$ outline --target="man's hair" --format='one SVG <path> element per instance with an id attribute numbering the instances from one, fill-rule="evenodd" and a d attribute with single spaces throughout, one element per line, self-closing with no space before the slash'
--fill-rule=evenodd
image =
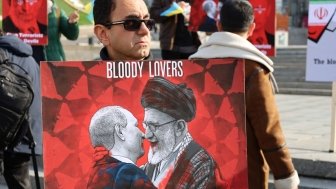
<path id="1" fill-rule="evenodd" d="M 95 25 L 100 24 L 104 25 L 105 24 L 111 22 L 110 17 L 111 13 L 115 10 L 116 6 L 116 0 L 95 0 L 94 3 L 93 11 L 94 23 Z"/>
<path id="2" fill-rule="evenodd" d="M 231 32 L 233 33 L 240 32 L 244 32 L 248 31 L 249 26 L 253 23 L 254 17 L 254 11 L 252 5 L 246 0 L 227 0 L 225 1 L 224 1 L 220 11 L 220 23 L 222 27 L 223 31 Z"/>
<path id="3" fill-rule="evenodd" d="M 124 127 L 128 126 L 127 125 L 127 119 L 123 112 L 121 110 L 122 108 L 118 106 L 108 106 L 100 109 L 95 113 L 91 119 L 89 130 L 91 141 L 93 147 L 99 146 L 103 146 L 107 149 L 109 150 L 113 148 L 114 144 L 114 140 L 115 126 Z"/>

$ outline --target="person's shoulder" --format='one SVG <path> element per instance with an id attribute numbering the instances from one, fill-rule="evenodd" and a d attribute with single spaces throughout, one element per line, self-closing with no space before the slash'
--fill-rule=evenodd
<path id="1" fill-rule="evenodd" d="M 5 17 L 2 21 L 2 23 L 3 29 L 7 32 L 18 33 L 19 31 L 19 30 L 14 24 L 10 17 L 11 16 L 9 16 Z"/>
<path id="2" fill-rule="evenodd" d="M 116 176 L 116 180 L 120 181 L 119 182 L 119 184 L 125 184 L 124 180 L 125 181 L 129 184 L 123 185 L 124 187 L 122 188 L 128 188 L 127 185 L 131 186 L 131 188 L 140 188 L 145 189 L 143 188 L 148 188 L 153 189 L 151 188 L 156 188 L 152 183 L 144 171 L 135 165 L 130 163 L 124 163 L 122 167 L 121 166 Z"/>
<path id="3" fill-rule="evenodd" d="M 198 160 L 202 159 L 202 161 L 214 161 L 212 157 L 207 151 L 207 150 L 197 143 L 198 142 L 193 141 L 187 146 L 186 151 L 187 153 L 192 152 L 193 155 L 191 159 L 194 160 Z"/>
<path id="4" fill-rule="evenodd" d="M 257 62 L 258 61 L 250 60 L 246 59 L 245 62 L 245 76 L 249 76 L 254 73 L 256 72 L 260 73 L 258 72 L 264 72 L 262 73 L 268 74 L 269 72 L 267 68 L 263 65 Z"/>
<path id="5" fill-rule="evenodd" d="M 120 167 L 120 172 L 129 172 L 140 173 L 144 171 L 135 165 L 131 163 L 123 163 Z"/>
<path id="6" fill-rule="evenodd" d="M 7 16 L 2 20 L 3 24 L 7 24 L 12 23 L 12 21 L 10 17 L 11 16 Z"/>

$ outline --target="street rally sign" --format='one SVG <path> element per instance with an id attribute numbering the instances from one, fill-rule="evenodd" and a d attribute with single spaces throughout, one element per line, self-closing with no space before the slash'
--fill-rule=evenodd
<path id="1" fill-rule="evenodd" d="M 307 58 L 306 81 L 336 81 L 336 55 L 335 51 L 336 37 L 336 1 L 334 0 L 325 1 L 317 0 L 311 0 L 309 8 L 308 34 L 307 49 Z"/>

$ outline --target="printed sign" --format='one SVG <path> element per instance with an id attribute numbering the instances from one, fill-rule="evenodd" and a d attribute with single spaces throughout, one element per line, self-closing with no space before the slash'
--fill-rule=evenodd
<path id="1" fill-rule="evenodd" d="M 170 188 L 173 183 L 176 189 L 183 184 L 192 185 L 196 188 L 203 188 L 207 186 L 221 188 L 247 188 L 247 167 L 244 92 L 244 61 L 237 59 L 211 59 L 207 60 L 164 60 L 142 61 L 41 62 L 41 69 L 43 114 L 44 168 L 45 188 L 87 188 L 96 188 L 113 185 L 114 176 L 108 174 L 115 173 L 118 166 L 109 166 L 109 162 L 115 165 L 126 165 L 135 169 L 140 175 L 141 181 L 136 184 L 153 184 L 159 188 Z M 93 146 L 103 145 L 110 150 L 112 157 L 106 154 L 101 156 L 94 152 Z M 123 116 L 129 120 L 127 124 L 117 124 Z M 104 118 L 102 113 L 111 111 L 118 112 Z M 113 142 L 111 146 L 104 144 L 105 140 L 110 138 Z M 122 158 L 119 156 L 123 150 L 131 152 Z M 108 134 L 107 128 L 115 129 L 115 134 Z M 138 167 L 126 163 L 133 159 Z M 124 184 L 135 181 L 129 176 Z M 141 131 L 145 139 L 141 140 Z M 97 137 L 97 133 L 101 133 L 101 137 Z M 161 168 L 155 170 L 153 166 Z M 97 130 L 98 125 L 103 127 Z"/>
<path id="2" fill-rule="evenodd" d="M 252 5 L 254 9 L 254 15 L 255 19 L 254 21 L 256 25 L 255 29 L 252 36 L 248 39 L 254 45 L 267 56 L 275 56 L 275 4 L 275 0 L 249 0 Z"/>
<path id="3" fill-rule="evenodd" d="M 254 14 L 256 26 L 252 36 L 248 40 L 267 56 L 275 56 L 275 0 L 249 0 L 252 5 L 254 9 Z M 222 4 L 223 0 L 194 0 L 191 5 L 191 9 L 189 26 L 189 30 L 194 31 L 204 31 L 208 33 L 216 32 L 217 30 L 216 22 L 220 17 L 220 11 Z"/>
<path id="4" fill-rule="evenodd" d="M 12 34 L 16 35 L 26 43 L 33 45 L 44 45 L 48 43 L 47 28 L 47 5 L 45 0 L 3 0 L 2 3 L 2 17 L 3 15 L 2 25 L 3 31 L 8 34 Z"/>
<path id="5" fill-rule="evenodd" d="M 306 81 L 336 81 L 336 55 L 333 47 L 331 44 L 336 41 L 336 0 L 324 0 L 326 1 L 311 0 L 309 7 L 308 32 L 307 51 L 307 58 Z"/>

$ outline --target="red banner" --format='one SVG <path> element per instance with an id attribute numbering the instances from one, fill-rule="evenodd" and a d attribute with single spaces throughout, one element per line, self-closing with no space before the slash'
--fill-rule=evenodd
<path id="1" fill-rule="evenodd" d="M 47 14 L 47 1 L 43 0 L 22 0 L 18 1 L 8 0 L 2 0 L 2 17 L 3 15 L 2 26 L 3 30 L 8 34 L 12 34 L 17 36 L 25 42 L 25 43 L 33 45 L 45 45 L 48 43 L 47 28 L 48 21 Z"/>
<path id="2" fill-rule="evenodd" d="M 196 109 L 195 118 L 188 123 L 188 130 L 194 141 L 207 151 L 217 164 L 219 171 L 216 175 L 218 185 L 223 183 L 229 188 L 247 188 L 247 170 L 244 92 L 244 61 L 235 59 L 211 59 L 209 60 L 175 60 L 139 61 L 123 61 L 108 62 L 104 61 L 86 62 L 41 62 L 41 68 L 43 115 L 44 164 L 45 188 L 49 189 L 56 188 L 86 188 L 93 163 L 93 148 L 90 142 L 88 127 L 93 114 L 103 107 L 110 105 L 116 105 L 121 106 L 131 112 L 138 121 L 140 130 L 144 131 L 142 124 L 144 117 L 144 109 L 141 105 L 141 96 L 147 81 L 155 76 L 161 76 L 175 84 L 184 83 L 193 91 L 196 101 Z M 149 143 L 145 138 L 144 148 L 145 154 L 136 162 L 139 166 L 145 164 L 148 159 Z M 160 188 L 165 188 L 161 182 Z"/>

